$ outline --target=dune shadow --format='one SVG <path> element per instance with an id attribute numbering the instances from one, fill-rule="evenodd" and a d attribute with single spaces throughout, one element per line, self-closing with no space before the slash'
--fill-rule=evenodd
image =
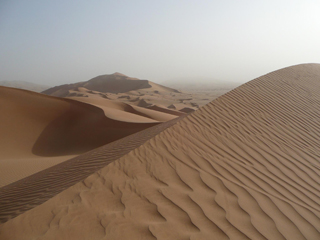
<path id="1" fill-rule="evenodd" d="M 122 122 L 107 118 L 104 113 L 100 108 L 87 104 L 66 99 L 71 105 L 69 109 L 63 114 L 49 124 L 43 131 L 36 141 L 32 149 L 33 154 L 40 156 L 56 156 L 80 154 L 127 136 L 150 127 L 159 124 L 157 123 L 138 123 Z"/>

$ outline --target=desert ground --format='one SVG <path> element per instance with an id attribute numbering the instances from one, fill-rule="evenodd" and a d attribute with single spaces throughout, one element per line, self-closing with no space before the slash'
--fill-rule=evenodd
<path id="1" fill-rule="evenodd" d="M 274 71 L 244 84 L 217 97 L 215 93 L 190 93 L 163 86 L 150 81 L 131 78 L 119 73 L 99 76 L 86 82 L 57 86 L 40 93 L 5 87 L 0 87 L 0 135 L 0 223 L 0 239 L 222 239 L 320 239 L 320 64 L 301 64 Z"/>

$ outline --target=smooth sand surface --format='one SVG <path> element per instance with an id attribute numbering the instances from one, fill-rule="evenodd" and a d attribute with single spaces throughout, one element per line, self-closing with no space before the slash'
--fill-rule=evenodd
<path id="1" fill-rule="evenodd" d="M 53 97 L 29 91 L 4 87 L 0 87 L 0 107 L 1 111 L 0 120 L 0 166 L 1 172 L 7 172 L 0 177 L 0 187 L 13 182 L 46 168 L 52 166 L 72 157 L 83 153 L 134 133 L 155 125 L 160 123 L 158 121 L 148 118 L 150 120 L 144 121 L 137 119 L 134 122 L 135 113 L 127 117 L 127 121 L 123 121 L 125 118 L 123 110 L 112 114 L 112 109 L 108 112 L 113 115 L 113 118 L 108 118 L 101 108 L 88 104 L 68 99 Z M 7 174 L 10 172 L 14 174 Z"/>
<path id="2" fill-rule="evenodd" d="M 0 239 L 309 239 L 320 239 L 320 121 L 320 64 L 305 64 L 282 69 L 268 74 L 243 85 L 217 99 L 181 120 L 122 157 L 40 205 L 36 206 L 32 209 L 0 225 Z M 26 188 L 20 199 L 7 197 L 7 207 L 19 205 L 21 198 L 33 198 Z M 101 147 L 95 154 L 99 156 L 100 160 L 108 162 L 108 157 Z M 67 182 L 68 178 L 57 174 L 56 182 Z M 12 214 L 2 209 L 1 216 Z M 85 171 L 86 167 L 76 171 Z"/>

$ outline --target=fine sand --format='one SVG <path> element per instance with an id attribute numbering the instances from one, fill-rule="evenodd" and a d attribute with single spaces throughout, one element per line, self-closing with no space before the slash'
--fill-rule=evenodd
<path id="1" fill-rule="evenodd" d="M 0 218 L 3 223 L 0 227 L 0 239 L 269 239 L 320 239 L 320 121 L 320 64 L 303 64 L 275 71 L 245 84 L 224 95 L 189 115 L 161 124 L 79 156 L 80 160 L 66 166 L 68 161 L 57 166 L 54 171 L 18 182 L 0 189 Z M 70 187 L 70 182 L 74 177 L 76 184 Z M 92 174 L 94 166 L 101 169 Z M 112 158 L 112 151 L 119 153 Z"/>

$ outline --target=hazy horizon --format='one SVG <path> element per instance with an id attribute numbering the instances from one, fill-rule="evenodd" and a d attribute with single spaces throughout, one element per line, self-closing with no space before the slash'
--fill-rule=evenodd
<path id="1" fill-rule="evenodd" d="M 89 80 L 95 76 L 117 72 L 133 77 L 150 80 L 161 84 L 169 81 L 236 82 L 240 84 L 281 68 L 302 63 L 320 63 L 319 31 L 320 17 L 320 2 L 311 0 L 303 1 L 210 1 L 164 1 L 160 2 L 142 1 L 34 1 L 18 1 L 1 1 L 0 6 L 1 19 L 0 24 L 0 81 L 26 81 L 50 86 Z"/>

